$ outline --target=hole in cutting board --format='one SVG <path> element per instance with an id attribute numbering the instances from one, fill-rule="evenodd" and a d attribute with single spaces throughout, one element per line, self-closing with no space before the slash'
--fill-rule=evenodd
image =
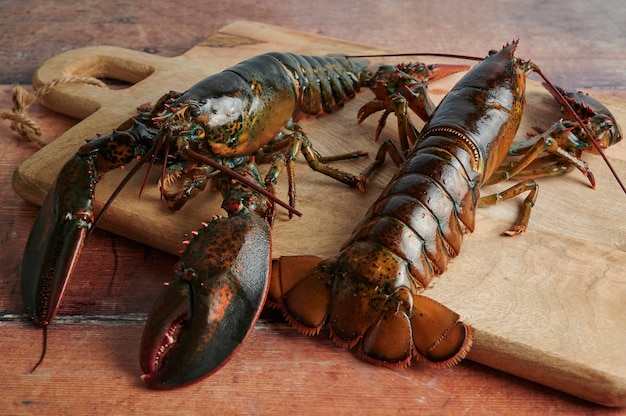
<path id="1" fill-rule="evenodd" d="M 134 85 L 134 83 L 131 83 L 123 80 L 112 78 L 107 77 L 101 78 L 102 77 L 97 77 L 100 81 L 104 82 L 109 89 L 116 90 L 125 89 L 130 87 Z"/>
<path id="2" fill-rule="evenodd" d="M 104 82 L 110 89 L 123 89 L 128 88 L 136 84 L 150 76 L 156 69 L 152 66 L 141 62 L 113 56 L 103 55 L 98 55 L 81 58 L 67 67 L 67 72 L 74 76 L 89 77 L 97 78 Z"/>

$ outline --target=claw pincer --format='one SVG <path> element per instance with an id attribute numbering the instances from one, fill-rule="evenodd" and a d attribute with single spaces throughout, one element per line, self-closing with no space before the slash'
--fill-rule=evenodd
<path id="1" fill-rule="evenodd" d="M 77 259 L 93 222 L 93 201 L 92 197 L 94 178 L 90 159 L 77 154 L 64 167 L 59 177 L 64 178 L 57 181 L 54 186 L 55 191 L 49 193 L 34 224 L 25 249 L 22 264 L 22 298 L 28 315 L 37 325 L 46 326 L 54 319 L 60 304 L 60 300 L 75 267 Z M 57 217 L 61 220 L 54 221 Z"/>
<path id="2" fill-rule="evenodd" d="M 109 134 L 93 140 L 82 146 L 76 154 L 66 162 L 46 198 L 32 228 L 23 256 L 21 287 L 22 297 L 28 316 L 38 325 L 46 327 L 53 320 L 60 306 L 60 301 L 72 275 L 84 244 L 94 224 L 94 191 L 97 183 L 105 172 L 128 163 L 136 157 L 134 147 L 137 141 L 136 137 L 152 137 L 152 131 L 142 124 L 131 120 Z M 104 154 L 98 150 L 103 147 L 109 151 Z"/>
<path id="3" fill-rule="evenodd" d="M 150 386 L 156 388 L 171 388 L 191 383 L 208 376 L 223 366 L 239 347 L 256 322 L 264 303 L 268 287 L 271 256 L 271 243 L 268 223 L 255 212 L 244 209 L 227 218 L 218 217 L 207 223 L 188 244 L 175 268 L 174 280 L 167 284 L 154 306 L 146 324 L 141 347 L 141 365 L 145 375 L 141 378 Z"/>

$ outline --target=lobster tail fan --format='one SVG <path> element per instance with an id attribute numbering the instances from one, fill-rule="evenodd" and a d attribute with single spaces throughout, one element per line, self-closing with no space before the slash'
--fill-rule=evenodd
<path id="1" fill-rule="evenodd" d="M 402 368 L 408 366 L 411 362 L 413 354 L 413 343 L 411 335 L 411 323 L 409 318 L 406 313 L 393 310 L 386 310 L 382 315 L 380 320 L 374 325 L 367 330 L 363 337 L 359 353 L 364 360 L 377 365 L 384 365 L 388 367 L 397 367 Z"/>
<path id="2" fill-rule="evenodd" d="M 321 262 L 321 258 L 314 256 L 286 256 L 274 261 L 272 268 L 272 275 L 268 300 L 269 305 L 281 310 L 288 322 L 303 333 L 313 335 L 318 333 L 326 322 L 330 303 L 330 274 Z"/>
<path id="3" fill-rule="evenodd" d="M 421 295 L 415 295 L 411 319 L 411 326 L 415 348 L 419 356 L 434 367 L 450 367 L 456 364 L 466 356 L 471 347 L 472 337 L 470 328 L 459 320 L 459 315 L 436 301 Z"/>

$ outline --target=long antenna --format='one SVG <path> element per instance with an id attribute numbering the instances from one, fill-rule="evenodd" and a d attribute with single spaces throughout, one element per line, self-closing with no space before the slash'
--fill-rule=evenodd
<path id="1" fill-rule="evenodd" d="M 436 53 L 392 53 L 388 54 L 375 54 L 353 55 L 345 55 L 345 58 L 367 58 L 382 57 L 380 58 L 389 57 L 397 57 L 420 56 L 443 57 L 457 59 L 480 61 L 484 60 L 484 58 L 477 57 L 473 56 L 456 54 Z"/>
<path id="2" fill-rule="evenodd" d="M 43 361 L 45 357 L 47 349 L 47 332 L 48 324 L 47 324 L 43 326 L 43 334 L 42 351 L 39 359 L 32 369 L 31 368 L 30 373 L 33 373 L 40 365 Z"/>

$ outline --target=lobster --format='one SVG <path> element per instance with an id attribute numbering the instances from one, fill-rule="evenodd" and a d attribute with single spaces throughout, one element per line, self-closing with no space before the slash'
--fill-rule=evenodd
<path id="1" fill-rule="evenodd" d="M 163 201 L 170 209 L 177 210 L 215 179 L 219 179 L 228 218 L 214 219 L 197 231 L 175 269 L 175 280 L 168 285 L 150 313 L 142 342 L 141 360 L 145 383 L 154 388 L 169 388 L 191 383 L 216 371 L 231 357 L 255 323 L 264 302 L 269 276 L 270 228 L 275 217 L 274 202 L 295 213 L 294 158 L 301 152 L 311 168 L 344 183 L 364 189 L 366 178 L 330 167 L 327 161 L 365 156 L 361 151 L 326 159 L 316 151 L 297 123 L 300 118 L 335 111 L 358 92 L 370 75 L 365 59 L 336 56 L 313 57 L 284 53 L 269 53 L 254 57 L 201 81 L 183 93 L 171 92 L 106 135 L 87 141 L 63 167 L 46 198 L 31 230 L 24 253 L 21 274 L 22 298 L 28 315 L 35 324 L 44 328 L 43 352 L 35 368 L 43 361 L 46 349 L 47 328 L 54 319 L 85 242 L 98 220 L 127 181 L 143 165 L 161 163 L 163 167 L 159 184 Z M 97 215 L 93 215 L 96 186 L 106 172 L 126 165 L 140 159 Z M 289 204 L 274 197 L 275 186 L 284 169 L 288 172 Z M 421 68 L 430 79 L 466 68 L 457 66 Z M 262 179 L 256 167 L 256 160 L 272 162 L 268 174 Z M 228 182 L 224 175 L 249 187 L 245 190 Z"/>
<path id="2" fill-rule="evenodd" d="M 580 93 L 566 93 L 561 102 L 568 120 L 562 121 L 519 144 L 512 145 L 523 114 L 526 76 L 531 70 L 543 75 L 534 63 L 517 58 L 514 53 L 519 41 L 514 41 L 481 61 L 463 77 L 433 110 L 427 98 L 425 86 L 403 71 L 404 66 L 379 71 L 369 82 L 377 97 L 359 110 L 359 121 L 379 111 L 383 111 L 376 134 L 377 138 L 389 114 L 396 114 L 402 152 L 391 142 L 384 142 L 375 160 L 361 175 L 368 177 L 389 155 L 400 167 L 335 257 L 324 260 L 314 256 L 285 257 L 274 262 L 269 297 L 271 305 L 281 310 L 289 323 L 305 334 L 316 334 L 327 324 L 331 339 L 339 346 L 356 349 L 365 361 L 388 367 L 405 367 L 413 361 L 423 361 L 435 367 L 450 367 L 467 356 L 472 344 L 472 331 L 454 311 L 422 294 L 434 277 L 444 272 L 449 261 L 459 254 L 463 235 L 474 230 L 476 209 L 528 192 L 520 218 L 506 234 L 515 235 L 526 231 L 530 211 L 537 197 L 537 183 L 531 177 L 563 174 L 575 167 L 582 171 L 594 186 L 593 176 L 578 156 L 585 150 L 607 146 L 621 141 L 622 133 L 608 109 Z M 520 176 L 521 182 L 497 194 L 480 197 L 480 190 L 485 185 L 502 181 Z M 425 126 L 419 132 L 408 118 L 409 108 L 426 120 Z M 548 88 L 557 98 L 562 91 L 545 80 Z"/>

